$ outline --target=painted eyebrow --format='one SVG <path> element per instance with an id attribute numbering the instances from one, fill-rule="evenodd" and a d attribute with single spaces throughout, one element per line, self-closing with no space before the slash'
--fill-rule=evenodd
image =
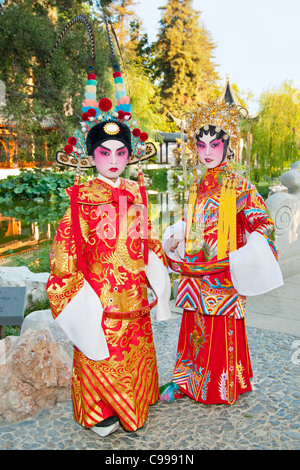
<path id="1" fill-rule="evenodd" d="M 220 139 L 215 138 L 214 140 L 210 141 L 210 143 L 214 142 L 218 140 L 222 140 Z M 197 141 L 206 145 L 204 141 L 200 140 Z"/>
<path id="2" fill-rule="evenodd" d="M 112 150 L 106 147 L 101 144 L 100 144 L 98 148 L 102 148 L 108 151 L 110 151 Z"/>
<path id="3" fill-rule="evenodd" d="M 106 149 L 107 150 L 111 151 L 112 150 L 108 148 L 101 144 L 100 143 L 100 147 L 102 147 Z M 127 147 L 125 145 L 121 147 L 116 150 L 117 151 L 121 150 L 122 149 Z"/>

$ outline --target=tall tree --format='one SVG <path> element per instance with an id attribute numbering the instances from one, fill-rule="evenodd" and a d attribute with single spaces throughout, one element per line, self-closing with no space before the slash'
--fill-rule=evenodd
<path id="1" fill-rule="evenodd" d="M 6 107 L 1 109 L 1 115 L 6 113 L 7 119 L 17 124 L 19 145 L 26 147 L 34 145 L 38 153 L 37 145 L 41 132 L 41 123 L 45 117 L 51 118 L 57 128 L 55 140 L 51 135 L 51 141 L 53 148 L 49 151 L 54 159 L 56 146 L 61 146 L 65 139 L 78 123 L 83 96 L 88 63 L 91 58 L 91 46 L 86 28 L 80 22 L 70 28 L 54 53 L 48 67 L 44 68 L 54 44 L 66 25 L 74 16 L 84 13 L 92 24 L 92 18 L 89 1 L 78 0 L 74 1 L 68 0 L 6 0 L 0 9 L 0 49 L 6 52 L 0 55 L 0 79 L 5 83 L 7 94 Z M 93 28 L 96 45 L 96 72 L 100 88 L 110 88 L 110 83 L 107 79 L 107 41 L 104 33 L 95 21 Z M 41 148 L 41 157 L 44 149 Z"/>
<path id="2" fill-rule="evenodd" d="M 258 118 L 253 121 L 252 128 L 253 141 L 251 155 L 251 175 L 257 181 L 263 179 L 267 176 L 278 177 L 284 170 L 288 170 L 292 164 L 300 158 L 300 107 L 299 102 L 300 90 L 297 90 L 291 83 L 285 82 L 279 89 L 265 92 L 260 96 L 260 105 Z"/>
<path id="3" fill-rule="evenodd" d="M 120 57 L 120 65 L 124 65 L 125 69 L 121 66 L 124 78 L 127 82 L 127 92 L 129 93 L 134 115 L 137 119 L 140 126 L 154 138 L 156 130 L 168 130 L 166 120 L 160 111 L 160 107 L 158 97 L 158 90 L 152 79 L 152 73 L 148 71 L 149 55 L 147 61 L 145 58 L 151 49 L 146 36 L 143 32 L 142 20 L 136 14 L 134 10 L 136 3 L 134 0 L 113 0 L 110 5 L 105 6 L 101 1 L 102 10 L 110 19 L 117 37 L 120 48 L 122 59 Z M 118 51 L 116 47 L 117 56 Z"/>
<path id="4" fill-rule="evenodd" d="M 161 95 L 164 112 L 170 112 L 178 116 L 189 110 L 193 104 L 206 98 L 211 92 L 218 77 L 212 55 L 215 47 L 210 35 L 200 23 L 200 12 L 193 10 L 192 0 L 169 0 L 166 6 L 161 7 L 163 14 L 156 44 L 157 56 L 156 60 L 157 76 L 160 82 Z"/>
<path id="5" fill-rule="evenodd" d="M 102 3 L 103 8 L 104 12 L 109 16 L 114 26 L 118 39 L 121 48 L 124 52 L 131 40 L 132 26 L 140 21 L 135 12 L 134 7 L 137 3 L 133 0 L 113 0 L 107 7 Z"/>

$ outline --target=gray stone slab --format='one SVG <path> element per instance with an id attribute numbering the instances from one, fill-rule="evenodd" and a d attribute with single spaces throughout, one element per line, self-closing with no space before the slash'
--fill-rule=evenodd
<path id="1" fill-rule="evenodd" d="M 0 325 L 4 326 L 9 325 L 21 325 L 23 321 L 24 317 L 24 313 L 26 296 L 26 287 L 6 287 L 0 286 Z"/>

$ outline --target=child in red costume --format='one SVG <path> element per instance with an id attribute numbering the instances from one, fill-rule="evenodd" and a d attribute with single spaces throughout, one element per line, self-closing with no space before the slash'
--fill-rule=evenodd
<path id="1" fill-rule="evenodd" d="M 72 389 L 74 419 L 86 428 L 91 429 L 102 437 L 116 430 L 120 422 L 125 430 L 134 431 L 143 426 L 147 418 L 149 406 L 157 401 L 159 397 L 157 365 L 151 325 L 150 310 L 157 301 L 157 320 L 170 319 L 169 303 L 170 287 L 165 256 L 159 241 L 154 234 L 147 216 L 147 201 L 141 173 L 140 184 L 120 177 L 128 162 L 141 161 L 145 155 L 147 134 L 136 128 L 131 129 L 131 113 L 118 107 L 112 112 L 112 102 L 106 98 L 101 100 L 82 114 L 82 131 L 76 131 L 59 157 L 61 161 L 77 161 L 80 166 L 96 166 L 97 176 L 92 180 L 82 184 L 78 181 L 67 191 L 71 199 L 71 205 L 57 228 L 50 258 L 51 273 L 47 285 L 47 290 L 54 319 L 64 330 L 74 345 L 74 356 Z M 155 291 L 158 300 L 148 301 L 148 286 Z M 87 86 L 94 86 L 95 76 L 88 76 Z M 116 76 L 119 84 L 122 76 L 119 72 Z"/>
<path id="2" fill-rule="evenodd" d="M 167 401 L 186 395 L 195 400 L 207 404 L 220 403 L 233 404 L 240 394 L 251 390 L 250 379 L 252 375 L 244 317 L 247 295 L 258 295 L 282 285 L 282 276 L 277 260 L 274 224 L 260 195 L 251 183 L 233 171 L 229 159 L 237 143 L 238 109 L 219 102 L 197 107 L 187 126 L 188 146 L 206 170 L 203 176 L 196 177 L 191 187 L 188 213 L 186 221 L 179 221 L 165 232 L 163 244 L 171 269 L 181 274 L 176 305 L 184 309 L 179 338 L 176 362 L 171 383 L 162 388 L 161 399 Z M 246 233 L 250 234 L 247 241 Z"/>

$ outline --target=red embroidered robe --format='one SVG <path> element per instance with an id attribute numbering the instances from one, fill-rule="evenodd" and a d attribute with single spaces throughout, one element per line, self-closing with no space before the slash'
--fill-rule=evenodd
<path id="1" fill-rule="evenodd" d="M 181 392 L 198 401 L 205 403 L 233 403 L 241 393 L 251 390 L 250 378 L 252 374 L 244 320 L 246 301 L 246 297 L 238 294 L 233 285 L 228 264 L 228 269 L 221 269 L 220 273 L 216 270 L 212 273 L 203 273 L 202 277 L 181 277 L 178 290 L 177 306 L 184 308 L 178 345 L 177 358 L 172 381 L 179 385 Z M 191 263 L 206 262 L 214 268 L 220 267 L 217 260 L 218 238 L 218 217 L 222 183 L 227 167 L 226 163 L 206 172 L 199 180 L 190 239 L 194 244 L 194 249 L 185 256 L 185 261 Z M 274 224 L 261 197 L 254 186 L 241 176 L 236 175 L 237 180 L 236 199 L 236 225 L 237 249 L 246 244 L 246 230 L 250 232 L 257 231 L 266 238 L 276 259 L 277 253 L 274 243 L 275 235 Z"/>
<path id="2" fill-rule="evenodd" d="M 91 427 L 112 415 L 117 415 L 124 429 L 133 431 L 143 426 L 147 417 L 149 405 L 155 403 L 159 397 L 156 357 L 153 340 L 147 291 L 148 284 L 144 268 L 142 231 L 143 221 L 142 215 L 143 209 L 138 183 L 120 178 L 120 184 L 117 189 L 97 178 L 92 181 L 82 184 L 79 188 L 78 201 L 83 259 L 83 272 L 78 270 L 70 206 L 57 229 L 50 258 L 51 272 L 47 286 L 47 290 L 54 319 L 58 316 L 83 285 L 84 276 L 99 297 L 104 310 L 102 324 L 110 355 L 108 359 L 97 361 L 89 360 L 78 348 L 74 347 L 74 358 L 72 390 L 74 417 L 82 426 Z M 159 241 L 153 234 L 150 222 L 148 222 L 149 246 L 165 264 L 165 258 Z M 71 194 L 71 188 L 67 192 Z"/>

